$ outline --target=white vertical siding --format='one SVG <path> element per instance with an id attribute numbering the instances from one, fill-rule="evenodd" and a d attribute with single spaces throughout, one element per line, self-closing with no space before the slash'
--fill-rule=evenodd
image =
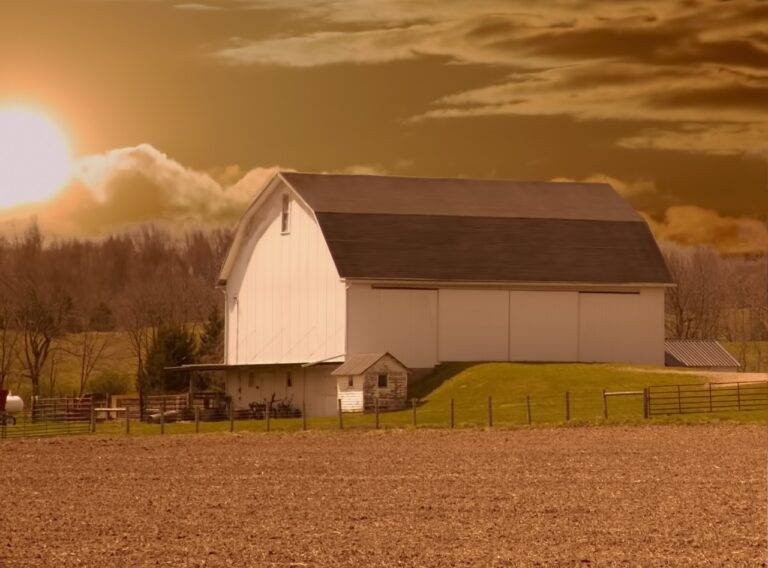
<path id="1" fill-rule="evenodd" d="M 441 289 L 439 293 L 439 314 L 438 319 L 439 357 L 440 361 L 508 361 L 509 331 L 509 291 L 502 290 Z"/>
<path id="2" fill-rule="evenodd" d="M 264 403 L 274 396 L 276 400 L 289 400 L 295 408 L 301 409 L 306 399 L 306 410 L 309 417 L 333 416 L 337 411 L 337 378 L 330 374 L 334 366 L 320 365 L 312 367 L 304 368 L 297 366 L 277 368 L 233 370 L 227 373 L 225 391 L 232 399 L 235 409 L 247 409 L 250 403 Z M 287 372 L 291 372 L 292 386 L 287 386 Z"/>
<path id="3" fill-rule="evenodd" d="M 660 365 L 664 365 L 664 289 L 644 289 L 638 294 L 583 293 L 579 295 L 579 360 L 585 362 L 615 362 Z"/>
<path id="4" fill-rule="evenodd" d="M 389 352 L 410 368 L 428 368 L 437 364 L 437 290 L 393 289 L 371 288 L 370 286 L 357 284 L 349 286 L 347 300 L 349 313 L 348 320 L 347 346 L 350 354 L 382 352 Z"/>
<path id="5" fill-rule="evenodd" d="M 637 294 L 581 293 L 577 290 L 564 291 L 548 290 L 531 291 L 478 289 L 409 290 L 403 289 L 377 289 L 361 285 L 351 285 L 348 291 L 349 320 L 348 353 L 391 352 L 410 368 L 430 367 L 442 361 L 482 361 L 617 362 L 662 365 L 664 357 L 664 288 L 644 289 Z"/>
<path id="6" fill-rule="evenodd" d="M 575 291 L 510 291 L 510 308 L 509 361 L 532 361 L 573 362 L 578 361 L 578 320 L 579 294 Z"/>
<path id="7" fill-rule="evenodd" d="M 289 233 L 281 234 L 281 198 L 290 189 L 280 186 L 269 196 L 251 221 L 249 240 L 242 249 L 227 284 L 227 363 L 297 363 L 320 360 L 341 355 L 345 352 L 345 286 L 339 276 L 321 232 L 311 212 L 291 195 Z"/>
<path id="8" fill-rule="evenodd" d="M 340 376 L 337 381 L 338 397 L 341 402 L 343 412 L 364 412 L 364 376 Z M 349 386 L 350 379 L 352 379 L 353 385 Z"/>

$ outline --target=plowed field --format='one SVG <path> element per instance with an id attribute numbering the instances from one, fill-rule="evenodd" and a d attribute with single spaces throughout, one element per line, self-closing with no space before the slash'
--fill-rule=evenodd
<path id="1" fill-rule="evenodd" d="M 111 438 L 87 437 L 0 442 L 0 567 L 131 566 L 599 566 L 762 566 L 766 558 L 766 427 L 713 425 L 496 430 L 327 432 Z"/>

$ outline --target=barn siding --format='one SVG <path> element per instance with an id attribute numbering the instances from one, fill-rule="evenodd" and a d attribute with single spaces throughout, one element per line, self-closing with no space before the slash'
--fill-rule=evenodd
<path id="1" fill-rule="evenodd" d="M 355 283 L 348 290 L 349 322 L 348 348 L 350 353 L 389 351 L 410 368 L 430 367 L 442 361 L 508 361 L 616 362 L 664 365 L 664 288 L 643 288 L 637 293 L 624 294 L 604 293 L 582 293 L 578 290 L 515 290 L 442 288 L 437 290 L 378 289 Z"/>
<path id="2" fill-rule="evenodd" d="M 664 315 L 664 289 L 642 289 L 639 294 L 615 294 L 583 293 L 579 295 L 579 342 L 580 362 L 615 362 L 641 364 L 664 365 L 665 340 Z"/>
<path id="3" fill-rule="evenodd" d="M 578 343 L 578 305 L 579 294 L 575 291 L 510 291 L 510 320 L 509 361 L 519 361 L 574 362 L 579 360 Z"/>
<path id="4" fill-rule="evenodd" d="M 348 350 L 349 354 L 380 352 L 390 352 L 410 368 L 428 368 L 437 364 L 437 290 L 391 289 L 375 288 L 365 285 L 353 284 L 348 288 L 347 303 L 349 312 L 348 325 Z"/>
<path id="5" fill-rule="evenodd" d="M 281 195 L 291 190 L 279 185 L 259 209 L 249 228 L 250 237 L 241 252 L 227 284 L 227 364 L 303 363 L 339 356 L 345 352 L 345 286 L 339 277 L 322 234 L 311 212 L 292 196 L 289 234 L 281 234 Z"/>
<path id="6" fill-rule="evenodd" d="M 288 398 L 294 407 L 300 409 L 306 398 L 307 416 L 331 416 L 335 414 L 337 406 L 337 392 L 336 377 L 330 375 L 333 365 L 321 365 L 304 368 L 297 365 L 278 368 L 228 371 L 226 379 L 225 392 L 232 399 L 235 409 L 248 409 L 250 402 L 263 403 L 271 399 L 273 393 L 276 400 Z M 287 386 L 287 372 L 292 374 L 292 387 Z"/>

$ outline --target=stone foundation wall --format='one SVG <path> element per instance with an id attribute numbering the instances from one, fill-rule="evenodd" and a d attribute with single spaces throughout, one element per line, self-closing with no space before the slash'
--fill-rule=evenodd
<path id="1" fill-rule="evenodd" d="M 366 371 L 363 377 L 364 411 L 373 411 L 375 407 L 375 401 L 378 396 L 380 410 L 393 410 L 403 408 L 407 398 L 408 370 L 392 357 L 386 356 Z M 388 383 L 386 388 L 378 388 L 378 378 L 379 374 L 388 374 Z"/>

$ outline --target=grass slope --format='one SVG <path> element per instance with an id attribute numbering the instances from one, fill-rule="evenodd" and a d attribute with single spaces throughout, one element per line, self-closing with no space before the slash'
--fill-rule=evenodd
<path id="1" fill-rule="evenodd" d="M 609 418 L 603 419 L 602 390 L 623 391 L 640 390 L 650 385 L 688 384 L 706 382 L 702 377 L 691 373 L 674 373 L 652 368 L 594 364 L 451 363 L 439 366 L 434 373 L 411 387 L 411 396 L 419 399 L 416 412 L 418 425 L 425 427 L 448 427 L 450 419 L 450 400 L 454 400 L 456 427 L 487 425 L 488 395 L 493 397 L 494 426 L 523 426 L 528 424 L 526 396 L 530 397 L 532 425 L 565 425 L 565 391 L 570 393 L 571 415 L 569 424 L 664 423 L 690 423 L 720 421 L 755 422 L 768 420 L 768 411 L 675 415 L 644 420 L 641 396 L 609 397 Z M 380 414 L 380 427 L 402 427 L 411 425 L 412 413 L 410 409 Z M 373 414 L 344 414 L 344 428 L 371 428 L 376 424 Z M 302 419 L 271 420 L 270 429 L 277 431 L 296 431 L 302 428 Z M 338 429 L 337 417 L 311 418 L 307 420 L 309 429 Z M 265 420 L 249 421 L 235 421 L 235 431 L 266 431 Z M 132 432 L 136 434 L 154 434 L 160 432 L 157 424 L 132 424 Z M 229 430 L 230 425 L 227 421 L 201 424 L 201 432 L 217 432 Z M 166 424 L 166 433 L 193 433 L 194 424 Z M 123 433 L 124 423 L 98 425 L 99 432 Z"/>

